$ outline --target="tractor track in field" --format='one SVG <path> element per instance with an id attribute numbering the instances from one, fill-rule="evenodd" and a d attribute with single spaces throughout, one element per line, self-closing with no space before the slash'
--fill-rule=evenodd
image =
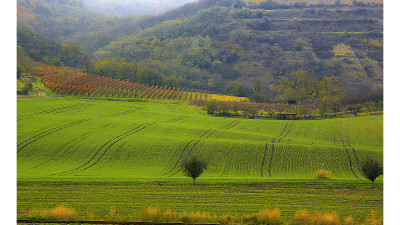
<path id="1" fill-rule="evenodd" d="M 191 154 L 194 149 L 195 146 L 201 141 L 209 138 L 212 134 L 216 132 L 216 130 L 213 130 L 206 135 L 208 136 L 203 137 L 205 138 L 200 139 L 195 142 L 194 143 L 191 148 L 187 156 L 186 157 L 186 161 L 190 156 Z M 180 172 L 182 168 L 181 167 L 178 171 L 171 175 L 169 177 L 173 176 Z"/>
<path id="2" fill-rule="evenodd" d="M 171 105 L 165 107 L 173 113 L 177 113 L 183 111 L 175 106 Z"/>
<path id="3" fill-rule="evenodd" d="M 84 134 L 82 134 L 82 135 L 71 140 L 65 144 L 60 148 L 57 151 L 57 152 L 52 155 L 50 159 L 47 160 L 43 163 L 33 167 L 30 169 L 35 169 L 44 165 L 48 163 L 53 160 L 58 153 L 65 147 L 69 145 L 71 143 L 72 143 L 79 138 L 80 138 L 89 134 L 93 132 L 88 132 Z"/>
<path id="4" fill-rule="evenodd" d="M 291 130 L 292 124 L 291 122 L 291 126 L 290 124 L 289 128 L 284 136 L 282 137 L 281 137 L 283 134 L 284 134 L 285 130 L 283 131 L 282 132 L 279 136 L 273 139 L 272 145 L 271 154 L 268 170 L 269 177 L 271 177 L 271 172 L 272 162 L 274 154 L 275 140 L 276 139 L 278 138 L 280 139 L 277 141 L 279 142 L 288 135 Z M 286 129 L 287 125 L 286 123 L 285 128 Z"/>
<path id="5" fill-rule="evenodd" d="M 241 122 L 237 120 L 235 120 L 233 121 L 227 125 L 221 128 L 221 129 L 226 130 L 230 129 L 239 124 Z"/>
<path id="6" fill-rule="evenodd" d="M 51 174 L 51 176 L 56 175 L 63 175 L 69 173 L 77 172 L 86 170 L 98 163 L 111 147 L 118 142 L 123 139 L 134 134 L 139 132 L 149 126 L 154 125 L 154 123 L 147 123 L 140 125 L 131 130 L 120 135 L 109 140 L 99 148 L 96 152 L 86 163 L 82 164 L 82 165 L 70 170 L 57 173 Z M 95 160 L 96 156 L 100 154 L 101 150 L 104 149 L 105 148 L 105 149 L 97 159 L 98 160 Z M 104 147 L 108 145 L 107 149 Z"/>
<path id="7" fill-rule="evenodd" d="M 190 116 L 182 116 L 169 120 L 162 122 L 164 123 L 169 123 L 176 122 L 187 118 Z M 121 147 L 119 148 L 115 151 L 113 155 L 106 163 L 106 164 L 108 163 L 114 158 L 121 148 Z M 126 141 L 125 143 L 122 145 L 125 145 Z M 154 125 L 157 123 L 152 124 Z"/>
<path id="8" fill-rule="evenodd" d="M 138 110 L 143 110 L 144 108 L 142 107 L 137 108 L 132 110 L 128 110 L 120 113 L 111 114 L 103 116 L 105 117 L 115 117 L 124 115 L 132 113 Z"/>
<path id="9" fill-rule="evenodd" d="M 67 106 L 56 108 L 48 110 L 41 111 L 36 113 L 25 115 L 23 115 L 17 116 L 17 121 L 22 119 L 29 118 L 33 117 L 34 116 L 46 114 L 53 113 L 60 113 L 64 112 L 78 109 L 84 106 L 90 106 L 90 105 L 82 103 L 78 103 L 80 104 L 75 104 Z"/>
<path id="10" fill-rule="evenodd" d="M 347 137 L 348 147 L 352 149 L 353 153 L 357 163 L 357 167 L 361 175 L 365 178 L 367 178 L 362 171 L 360 165 L 359 160 L 356 153 L 355 149 L 352 146 L 351 148 L 349 137 L 349 128 L 348 123 L 346 120 L 347 133 Z"/>
<path id="11" fill-rule="evenodd" d="M 165 123 L 171 123 L 183 120 L 189 118 L 189 116 L 182 116 L 169 120 L 163 122 Z"/>
<path id="12" fill-rule="evenodd" d="M 342 145 L 346 152 L 347 156 L 349 160 L 349 163 L 351 171 L 356 178 L 359 179 L 359 178 L 356 174 L 353 169 L 353 165 L 351 159 L 348 148 L 346 147 L 344 139 L 343 127 L 343 123 L 341 124 L 342 132 Z"/>
<path id="13" fill-rule="evenodd" d="M 271 154 L 269 162 L 268 171 L 269 177 L 271 177 L 271 171 L 273 156 L 274 156 L 275 144 L 278 143 L 288 135 L 291 130 L 293 123 L 291 123 L 288 129 L 287 128 L 288 125 L 288 123 L 287 123 L 281 133 L 277 136 L 272 139 L 271 143 L 266 143 L 263 159 L 261 166 L 261 177 L 265 176 L 264 175 L 264 171 L 265 161 L 267 153 L 268 148 L 268 144 L 272 144 L 271 150 Z M 277 141 L 277 142 L 274 141 L 278 140 Z M 287 130 L 286 132 L 286 128 Z"/>
<path id="14" fill-rule="evenodd" d="M 209 129 L 198 138 L 193 139 L 188 142 L 182 151 L 177 161 L 173 167 L 173 168 L 161 175 L 164 176 L 172 172 L 179 164 L 184 154 L 189 147 L 191 143 L 193 143 L 186 157 L 186 159 L 190 156 L 195 146 L 202 140 L 206 139 L 213 134 L 216 130 Z M 181 169 L 180 168 L 177 172 L 171 175 L 170 176 L 170 177 L 178 173 Z"/>
<path id="15" fill-rule="evenodd" d="M 288 130 L 285 135 L 279 138 L 277 143 L 281 143 L 279 142 L 286 137 L 287 137 L 287 136 L 291 130 L 291 128 L 293 124 L 294 123 L 291 123 L 288 129 Z"/>
<path id="16" fill-rule="evenodd" d="M 112 124 L 113 123 L 109 123 L 105 125 L 100 128 L 104 128 Z"/>
<path id="17" fill-rule="evenodd" d="M 261 177 L 263 177 L 263 170 L 265 162 L 267 151 L 268 147 L 268 143 L 267 142 L 265 147 L 263 159 L 261 166 Z M 273 138 L 271 142 L 272 143 L 274 143 L 275 139 L 282 135 L 283 135 L 284 131 L 286 130 L 287 124 L 286 124 L 283 130 L 278 136 Z"/>
<path id="18" fill-rule="evenodd" d="M 50 175 L 63 175 L 69 173 L 77 172 L 86 170 L 98 163 L 108 151 L 112 146 L 121 140 L 138 132 L 144 129 L 149 126 L 154 125 L 159 123 L 154 122 L 156 123 L 146 123 L 138 126 L 129 131 L 122 134 L 108 141 L 97 150 L 96 152 L 87 162 L 80 166 L 70 170 L 57 173 Z M 163 122 L 166 123 L 170 123 L 182 120 L 188 118 L 188 116 L 182 116 Z M 103 152 L 99 157 L 96 161 L 95 157 L 100 154 L 100 151 L 108 145 L 109 143 L 109 145 Z"/>
<path id="19" fill-rule="evenodd" d="M 18 153 L 27 146 L 32 143 L 40 139 L 58 131 L 86 122 L 90 120 L 91 119 L 83 119 L 81 120 L 75 121 L 70 123 L 61 125 L 45 131 L 38 134 L 22 142 L 17 145 L 17 153 Z"/>

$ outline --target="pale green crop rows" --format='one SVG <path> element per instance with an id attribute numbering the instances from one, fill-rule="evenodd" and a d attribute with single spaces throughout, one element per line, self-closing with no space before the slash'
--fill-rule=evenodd
<path id="1" fill-rule="evenodd" d="M 235 118 L 212 117 L 207 115 L 202 111 L 184 103 L 162 102 L 132 102 L 95 100 L 72 98 L 18 98 L 18 179 L 38 178 L 55 179 L 82 179 L 160 177 L 183 177 L 179 170 L 180 163 L 189 156 L 200 156 L 209 162 L 209 168 L 203 177 L 260 177 L 262 167 L 264 177 L 268 179 L 270 171 L 272 178 L 312 178 L 315 172 L 324 162 L 324 167 L 332 172 L 332 178 L 357 179 L 353 172 L 361 178 L 357 165 L 357 158 L 360 162 L 368 155 L 382 161 L 383 143 L 382 116 L 359 117 L 342 119 L 332 119 L 313 121 L 287 121 Z M 349 157 L 343 146 L 343 142 L 348 149 Z M 353 167 L 351 172 L 349 156 Z"/>

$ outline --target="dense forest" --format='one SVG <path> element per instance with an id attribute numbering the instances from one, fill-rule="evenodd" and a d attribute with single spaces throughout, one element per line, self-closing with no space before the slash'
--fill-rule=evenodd
<path id="1" fill-rule="evenodd" d="M 256 0 L 199 0 L 156 15 L 113 16 L 91 11 L 83 0 L 18 0 L 18 44 L 27 56 L 36 61 L 58 66 L 74 67 L 89 73 L 120 79 L 220 93 L 227 93 L 238 96 L 246 96 L 257 102 L 292 101 L 312 103 L 331 101 L 349 103 L 374 99 L 381 99 L 383 82 L 383 3 L 378 1 L 336 1 L 322 0 L 316 1 Z M 148 79 L 142 81 L 143 74 L 147 74 Z"/>

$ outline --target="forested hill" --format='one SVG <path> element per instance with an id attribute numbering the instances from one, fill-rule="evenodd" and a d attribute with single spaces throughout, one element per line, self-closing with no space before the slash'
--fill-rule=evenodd
<path id="1" fill-rule="evenodd" d="M 337 80 L 342 92 L 349 97 L 368 93 L 382 89 L 383 61 L 383 2 L 370 0 L 356 1 L 343 1 L 323 0 L 316 1 L 258 0 L 198 0 L 155 16 L 111 17 L 88 10 L 83 2 L 78 0 L 33 0 L 18 0 L 18 24 L 30 28 L 33 32 L 62 43 L 76 44 L 80 46 L 83 52 L 94 54 L 92 64 L 84 68 L 87 72 L 125 79 L 135 80 L 135 71 L 119 69 L 124 64 L 128 69 L 134 65 L 141 65 L 154 71 L 161 83 L 171 82 L 180 87 L 191 88 L 251 97 L 258 101 L 311 99 L 318 94 L 316 90 L 296 90 L 300 85 L 289 79 L 293 83 L 288 83 L 285 79 L 297 76 L 299 82 L 307 82 L 300 79 L 323 81 L 325 77 Z M 306 93 L 301 97 L 297 96 L 299 92 Z"/>
<path id="2" fill-rule="evenodd" d="M 253 95 L 256 85 L 261 94 L 273 98 L 278 91 L 276 87 L 280 78 L 289 76 L 296 71 L 308 71 L 317 78 L 336 75 L 344 85 L 345 92 L 349 94 L 378 88 L 382 86 L 382 17 L 382 5 L 369 3 L 355 2 L 351 4 L 320 4 L 316 5 L 298 4 L 282 4 L 271 1 L 260 3 L 247 3 L 240 1 L 200 1 L 196 4 L 213 2 L 207 8 L 189 13 L 182 12 L 183 16 L 162 22 L 125 37 L 120 38 L 95 53 L 98 58 L 141 62 L 159 71 L 167 77 L 175 76 L 181 84 L 192 88 L 231 92 L 237 95 Z"/>

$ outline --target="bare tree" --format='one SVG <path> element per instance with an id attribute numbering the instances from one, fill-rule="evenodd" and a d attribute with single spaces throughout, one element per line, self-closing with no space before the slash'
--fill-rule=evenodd
<path id="1" fill-rule="evenodd" d="M 206 169 L 207 168 L 207 164 L 203 161 L 193 156 L 193 157 L 188 160 L 187 160 L 182 164 L 182 168 L 185 175 L 192 178 L 193 180 L 193 186 L 195 186 L 195 179 L 201 175 Z"/>
<path id="2" fill-rule="evenodd" d="M 361 169 L 363 174 L 365 175 L 365 177 L 371 181 L 372 181 L 372 186 L 370 187 L 374 188 L 374 183 L 375 179 L 381 175 L 383 175 L 383 167 L 379 162 L 374 160 L 370 158 L 367 158 L 363 164 Z"/>

